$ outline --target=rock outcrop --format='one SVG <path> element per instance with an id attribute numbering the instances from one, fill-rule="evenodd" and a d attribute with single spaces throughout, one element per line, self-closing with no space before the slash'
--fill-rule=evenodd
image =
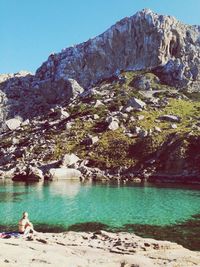
<path id="1" fill-rule="evenodd" d="M 0 76 L 0 82 L 2 79 L 2 83 L 0 83 L 0 131 L 5 131 L 8 127 L 11 131 L 17 128 L 21 125 L 17 124 L 16 117 L 20 117 L 22 121 L 27 119 L 32 119 L 38 116 L 43 116 L 47 112 L 53 107 L 56 107 L 56 105 L 60 105 L 67 104 L 74 99 L 81 93 L 83 93 L 83 89 L 75 80 L 71 79 L 67 79 L 65 80 L 61 78 L 55 81 L 53 78 L 40 81 L 34 76 L 25 72 L 18 75 L 2 75 L 3 77 Z M 7 119 L 8 123 L 5 123 Z"/>
<path id="2" fill-rule="evenodd" d="M 51 54 L 46 62 L 37 70 L 36 75 L 40 80 L 53 79 L 58 80 L 61 78 L 72 78 L 78 81 L 82 86 L 86 88 L 96 83 L 100 80 L 111 76 L 121 70 L 141 70 L 154 69 L 164 80 L 170 84 L 175 82 L 177 86 L 185 86 L 189 83 L 199 80 L 200 76 L 200 70 L 199 66 L 200 60 L 199 56 L 200 50 L 200 32 L 199 27 L 185 25 L 178 21 L 174 17 L 159 15 L 147 9 L 137 13 L 133 16 L 124 18 L 102 34 L 81 44 L 64 49 L 59 54 Z"/>

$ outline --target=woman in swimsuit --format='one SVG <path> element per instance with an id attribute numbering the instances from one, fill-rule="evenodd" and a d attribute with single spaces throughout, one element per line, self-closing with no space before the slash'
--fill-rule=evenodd
<path id="1" fill-rule="evenodd" d="M 19 233 L 26 235 L 30 233 L 34 233 L 33 225 L 32 224 L 29 220 L 28 218 L 28 214 L 27 212 L 23 212 L 22 218 L 20 220 L 18 226 Z"/>

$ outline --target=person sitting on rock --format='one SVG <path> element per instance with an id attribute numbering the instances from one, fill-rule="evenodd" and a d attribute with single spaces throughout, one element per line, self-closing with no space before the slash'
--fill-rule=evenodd
<path id="1" fill-rule="evenodd" d="M 29 221 L 28 217 L 28 213 L 27 212 L 23 212 L 22 217 L 19 222 L 18 225 L 18 229 L 20 234 L 22 234 L 26 235 L 30 233 L 34 233 L 35 232 L 33 228 L 33 224 Z"/>

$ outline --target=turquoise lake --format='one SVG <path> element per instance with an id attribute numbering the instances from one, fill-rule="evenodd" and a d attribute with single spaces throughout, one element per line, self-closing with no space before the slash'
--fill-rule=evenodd
<path id="1" fill-rule="evenodd" d="M 76 181 L 62 181 L 58 182 L 29 184 L 6 182 L 0 182 L 0 231 L 17 229 L 17 224 L 23 211 L 28 211 L 30 219 L 33 223 L 36 229 L 51 231 L 60 231 L 72 229 L 79 230 L 76 226 L 83 226 L 80 230 L 90 230 L 84 228 L 84 226 L 91 227 L 95 225 L 103 228 L 107 227 L 111 230 L 127 230 L 139 232 L 143 235 L 152 236 L 151 232 L 160 231 L 162 232 L 170 227 L 184 225 L 183 230 L 187 230 L 192 231 L 192 226 L 190 222 L 187 229 L 185 222 L 192 220 L 194 216 L 200 214 L 200 192 L 199 188 L 167 186 L 142 185 L 134 184 L 130 185 L 102 184 L 80 183 Z"/>

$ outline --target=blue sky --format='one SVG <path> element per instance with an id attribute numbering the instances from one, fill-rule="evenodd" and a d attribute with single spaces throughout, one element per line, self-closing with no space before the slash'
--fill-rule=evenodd
<path id="1" fill-rule="evenodd" d="M 28 70 L 34 72 L 47 58 L 51 52 L 58 52 L 63 48 L 85 41 L 103 32 L 117 21 L 126 16 L 130 16 L 134 14 L 138 11 L 144 8 L 149 8 L 160 14 L 171 15 L 186 23 L 200 25 L 200 0 L 0 0 L 0 73 L 5 73 L 16 72 L 22 70 Z"/>

